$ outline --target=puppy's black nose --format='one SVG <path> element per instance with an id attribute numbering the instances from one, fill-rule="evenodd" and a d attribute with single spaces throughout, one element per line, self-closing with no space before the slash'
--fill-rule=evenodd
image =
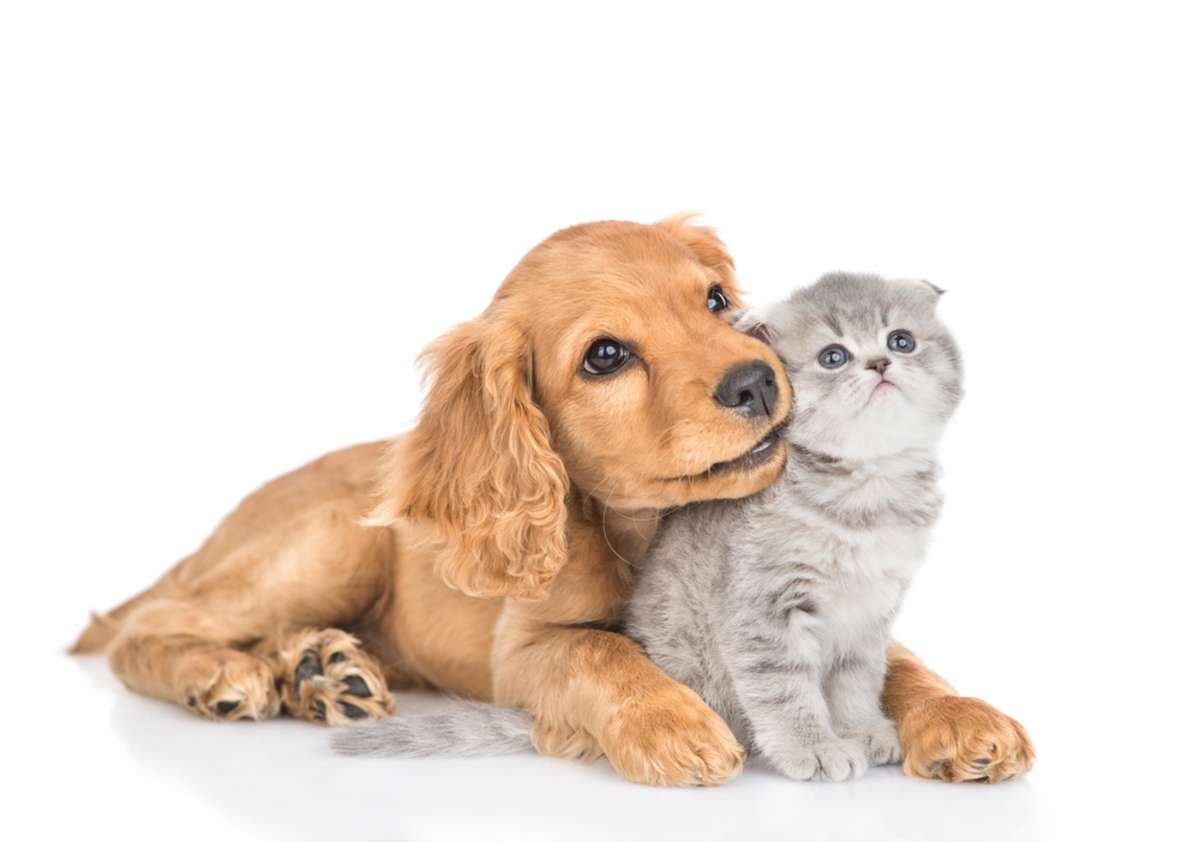
<path id="1" fill-rule="evenodd" d="M 869 370 L 876 370 L 880 375 L 884 374 L 891 363 L 889 359 L 885 357 L 881 357 L 872 360 L 867 363 L 865 367 Z"/>
<path id="2" fill-rule="evenodd" d="M 744 413 L 747 417 L 770 416 L 773 412 L 778 396 L 778 388 L 773 370 L 768 364 L 760 360 L 738 365 L 727 371 L 714 393 L 714 399 L 721 405 Z"/>

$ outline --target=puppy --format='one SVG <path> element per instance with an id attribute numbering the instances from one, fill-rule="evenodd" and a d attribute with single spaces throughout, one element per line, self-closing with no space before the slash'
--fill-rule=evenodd
<path id="1" fill-rule="evenodd" d="M 386 716 L 393 710 L 389 689 L 423 686 L 523 707 L 533 715 L 535 745 L 547 755 L 605 757 L 629 780 L 658 784 L 719 784 L 739 772 L 744 754 L 728 728 L 692 691 L 662 674 L 631 641 L 609 629 L 631 587 L 631 567 L 654 535 L 660 510 L 694 501 L 742 497 L 762 489 L 780 474 L 786 457 L 778 433 L 793 399 L 778 359 L 765 344 L 732 328 L 728 314 L 742 303 L 729 254 L 714 232 L 681 215 L 653 225 L 608 221 L 576 226 L 551 236 L 520 260 L 482 315 L 453 329 L 425 352 L 429 392 L 416 428 L 397 439 L 339 450 L 272 482 L 245 499 L 205 544 L 146 591 L 89 625 L 73 651 L 105 651 L 116 674 L 130 689 L 181 704 L 208 719 L 263 719 L 281 713 L 329 725 Z M 956 739 L 955 726 L 1014 754 L 1026 747 L 1006 717 L 974 699 L 948 719 L 944 714 L 953 691 L 912 657 L 896 649 L 892 707 L 913 714 L 910 742 L 918 746 L 917 763 Z"/>

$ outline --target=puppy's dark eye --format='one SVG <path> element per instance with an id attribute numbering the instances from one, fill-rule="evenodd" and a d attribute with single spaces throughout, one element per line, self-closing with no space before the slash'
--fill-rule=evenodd
<path id="1" fill-rule="evenodd" d="M 710 311 L 714 313 L 718 313 L 725 310 L 729 307 L 729 301 L 720 286 L 714 286 L 709 290 L 707 300 L 707 306 Z"/>
<path id="2" fill-rule="evenodd" d="M 835 344 L 828 346 L 821 351 L 818 356 L 819 364 L 823 367 L 829 369 L 839 368 L 847 363 L 850 357 L 849 352 L 843 346 Z"/>
<path id="3" fill-rule="evenodd" d="M 614 373 L 624 365 L 630 356 L 629 350 L 623 345 L 613 339 L 605 338 L 595 341 L 588 349 L 583 360 L 583 368 L 588 374 L 597 375 L 606 375 Z"/>
<path id="4" fill-rule="evenodd" d="M 890 333 L 887 340 L 887 345 L 889 349 L 896 352 L 905 354 L 912 353 L 916 347 L 916 340 L 908 330 L 897 330 Z"/>

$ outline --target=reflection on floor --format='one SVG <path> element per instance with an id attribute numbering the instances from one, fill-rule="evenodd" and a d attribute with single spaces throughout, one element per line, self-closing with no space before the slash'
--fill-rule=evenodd
<path id="1" fill-rule="evenodd" d="M 61 657 L 45 665 L 52 698 L 69 701 L 77 714 L 62 717 L 54 741 L 61 786 L 89 786 L 99 804 L 128 805 L 107 817 L 106 829 L 127 828 L 134 839 L 161 825 L 162 833 L 177 840 L 219 831 L 223 838 L 311 840 L 434 839 L 734 839 L 972 839 L 1029 839 L 1043 834 L 1032 783 L 1024 780 L 998 786 L 952 786 L 906 779 L 894 768 L 872 770 L 865 779 L 850 784 L 798 784 L 753 766 L 728 786 L 706 790 L 657 790 L 623 783 L 603 761 L 588 765 L 527 755 L 494 758 L 403 761 L 340 758 L 328 751 L 328 731 L 297 721 L 210 723 L 173 706 L 130 694 L 113 679 L 98 659 L 69 660 Z M 436 696 L 400 696 L 399 713 L 438 706 Z M 51 822 L 71 824 L 71 815 L 61 815 Z"/>

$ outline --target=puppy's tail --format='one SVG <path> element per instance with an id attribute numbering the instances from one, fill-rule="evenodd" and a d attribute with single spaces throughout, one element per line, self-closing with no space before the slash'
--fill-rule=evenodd
<path id="1" fill-rule="evenodd" d="M 116 636 L 118 629 L 117 623 L 106 616 L 93 612 L 91 616 L 91 621 L 68 650 L 69 654 L 77 655 L 82 654 L 93 654 L 103 651 Z"/>
<path id="2" fill-rule="evenodd" d="M 455 709 L 447 712 L 408 716 L 399 716 L 365 725 L 342 729 L 334 733 L 332 744 L 334 751 L 341 755 L 388 757 L 474 756 L 518 753 L 532 749 L 532 718 L 522 710 L 457 699 Z"/>
<path id="3" fill-rule="evenodd" d="M 73 645 L 68 649 L 68 653 L 74 655 L 93 654 L 103 652 L 120 632 L 124 620 L 133 610 L 152 597 L 155 593 L 155 586 L 131 598 L 119 606 L 104 614 L 92 612 L 89 624 L 81 633 Z"/>

